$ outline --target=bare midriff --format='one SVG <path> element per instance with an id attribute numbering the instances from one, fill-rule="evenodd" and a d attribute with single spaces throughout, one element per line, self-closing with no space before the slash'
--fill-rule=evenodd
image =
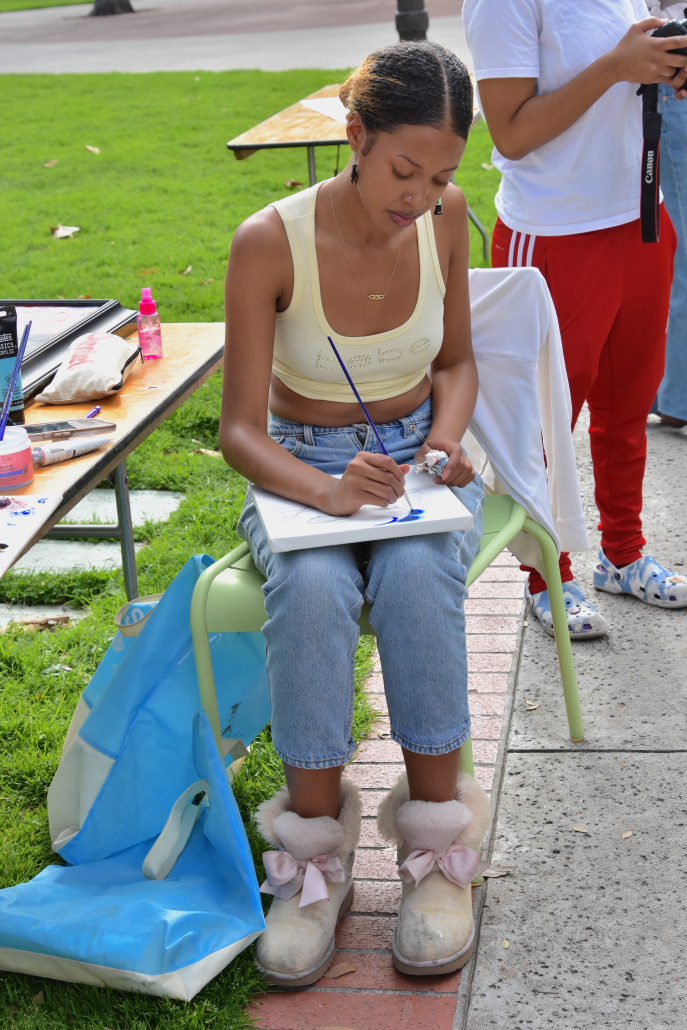
<path id="1" fill-rule="evenodd" d="M 354 400 L 350 403 L 326 401 L 307 398 L 291 390 L 273 374 L 271 378 L 269 405 L 270 411 L 278 417 L 307 425 L 330 427 L 336 427 L 364 423 L 366 419 L 359 404 Z M 411 414 L 429 397 L 432 387 L 429 379 L 426 375 L 421 382 L 412 389 L 398 396 L 378 401 L 366 401 L 366 408 L 375 424 L 382 424 L 398 420 Z"/>

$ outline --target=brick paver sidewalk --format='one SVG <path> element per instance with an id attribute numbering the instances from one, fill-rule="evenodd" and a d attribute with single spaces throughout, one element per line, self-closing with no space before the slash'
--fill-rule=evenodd
<path id="1" fill-rule="evenodd" d="M 361 744 L 346 774 L 361 786 L 364 802 L 362 835 L 355 866 L 355 897 L 351 911 L 341 922 L 337 931 L 337 952 L 332 966 L 349 961 L 357 970 L 333 979 L 324 976 L 314 987 L 263 995 L 249 1010 L 262 1030 L 394 1030 L 398 1027 L 416 1030 L 452 1030 L 460 973 L 439 977 L 410 977 L 397 972 L 392 965 L 390 947 L 401 891 L 395 860 L 395 851 L 377 837 L 375 818 L 378 804 L 403 769 L 401 749 L 390 737 L 381 670 L 378 662 L 365 685 L 381 715 L 369 739 Z M 523 575 L 511 555 L 505 551 L 472 588 L 465 606 L 468 627 L 469 691 L 476 779 L 489 791 L 492 786 L 500 739 L 508 684 L 523 607 Z"/>

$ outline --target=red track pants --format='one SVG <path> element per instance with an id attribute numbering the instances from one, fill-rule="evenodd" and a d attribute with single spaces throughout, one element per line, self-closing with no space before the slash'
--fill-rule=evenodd
<path id="1" fill-rule="evenodd" d="M 608 229 L 563 236 L 532 236 L 512 231 L 498 218 L 492 238 L 492 266 L 497 267 L 537 266 L 546 279 L 558 316 L 572 401 L 573 428 L 586 399 L 590 412 L 590 437 L 595 483 L 595 500 L 601 516 L 603 552 L 618 567 L 638 560 L 644 541 L 641 522 L 642 486 L 646 455 L 646 421 L 663 375 L 666 337 L 676 235 L 666 210 L 662 207 L 660 243 L 642 244 L 639 220 Z M 530 589 L 534 594 L 547 587 L 537 571 L 523 566 L 530 574 Z M 561 554 L 561 573 L 563 582 L 573 579 L 568 554 Z"/>

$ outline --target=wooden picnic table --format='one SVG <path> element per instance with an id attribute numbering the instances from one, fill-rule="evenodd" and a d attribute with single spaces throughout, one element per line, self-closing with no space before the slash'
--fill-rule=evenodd
<path id="1" fill-rule="evenodd" d="M 315 158 L 315 147 L 348 144 L 345 124 L 305 107 L 298 101 L 226 143 L 228 149 L 233 151 L 237 160 L 246 159 L 259 150 L 292 147 L 308 147 L 309 185 L 313 185 L 317 182 Z M 331 84 L 307 96 L 306 100 L 337 97 L 341 86 L 337 84 Z"/>
<path id="2" fill-rule="evenodd" d="M 308 151 L 309 186 L 317 183 L 315 148 L 319 146 L 348 145 L 344 124 L 304 106 L 298 101 L 231 140 L 227 144 L 227 148 L 233 151 L 237 160 L 246 159 L 260 150 L 293 147 L 306 147 Z M 488 233 L 472 209 L 468 205 L 468 215 L 482 237 L 484 258 L 488 261 L 489 247 Z M 337 97 L 340 89 L 339 84 L 330 84 L 304 98 L 308 100 Z M 475 100 L 473 108 L 473 124 L 480 116 L 479 108 Z"/>
<path id="3" fill-rule="evenodd" d="M 34 482 L 15 494 L 62 493 L 62 501 L 15 560 L 47 534 L 64 539 L 119 536 L 121 544 L 125 589 L 129 599 L 138 596 L 135 555 L 126 466 L 126 457 L 220 367 L 223 359 L 224 323 L 171 323 L 162 325 L 163 359 L 146 362 L 137 362 L 119 394 L 98 401 L 102 408 L 99 418 L 118 423 L 111 443 L 106 447 L 67 461 L 36 469 Z M 68 526 L 53 528 L 79 501 L 109 475 L 114 482 L 119 523 L 115 526 Z M 94 403 L 53 405 L 36 402 L 25 411 L 27 424 L 82 417 Z"/>

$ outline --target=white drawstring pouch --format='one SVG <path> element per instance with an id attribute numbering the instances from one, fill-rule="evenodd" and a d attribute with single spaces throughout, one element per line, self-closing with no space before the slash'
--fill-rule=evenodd
<path id="1" fill-rule="evenodd" d="M 55 404 L 94 400 L 112 395 L 121 390 L 139 354 L 138 344 L 108 332 L 96 332 L 80 336 L 71 344 L 61 365 L 50 384 L 35 398 L 45 403 Z"/>

